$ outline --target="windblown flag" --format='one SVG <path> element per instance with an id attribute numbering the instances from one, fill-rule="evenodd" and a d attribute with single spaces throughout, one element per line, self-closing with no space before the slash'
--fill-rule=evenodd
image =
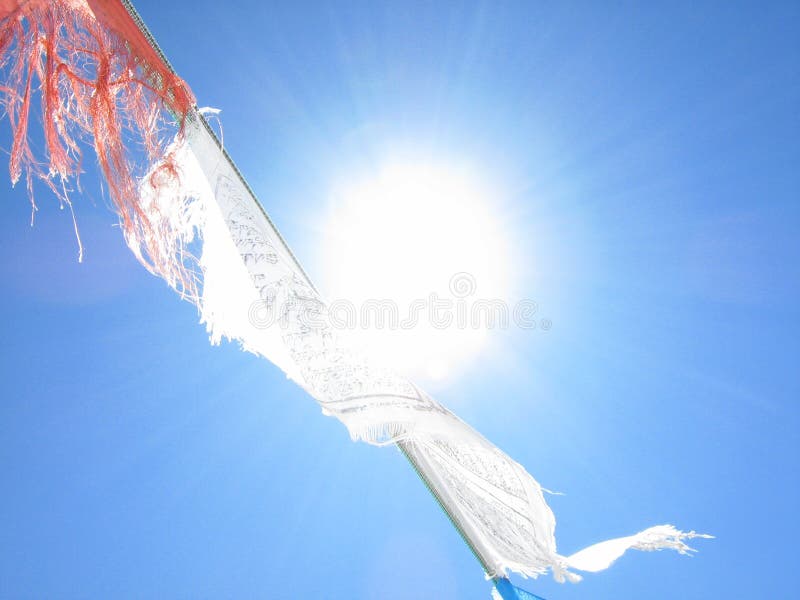
<path id="1" fill-rule="evenodd" d="M 125 0 L 0 0 L 0 99 L 14 133 L 9 164 L 12 183 L 24 177 L 33 203 L 33 181 L 39 179 L 70 207 L 70 185 L 79 176 L 85 145 L 92 144 L 108 185 L 128 245 L 143 265 L 196 305 L 214 344 L 225 338 L 239 341 L 243 348 L 273 361 L 321 405 L 323 413 L 338 418 L 348 429 L 352 438 L 376 445 L 398 445 L 483 566 L 501 598 L 534 597 L 511 586 L 506 576 L 510 570 L 532 578 L 551 570 L 558 581 L 581 579 L 572 571 L 603 571 L 628 549 L 692 551 L 683 540 L 705 536 L 666 525 L 652 527 L 637 534 L 596 544 L 567 557 L 556 552 L 554 516 L 537 481 L 522 467 L 410 381 L 375 365 L 343 346 L 327 319 L 324 303 L 196 105 L 187 85 L 175 74 L 132 6 Z M 34 96 L 40 96 L 46 155 L 36 158 L 29 144 L 28 125 Z M 189 250 L 201 248 L 198 257 Z"/>

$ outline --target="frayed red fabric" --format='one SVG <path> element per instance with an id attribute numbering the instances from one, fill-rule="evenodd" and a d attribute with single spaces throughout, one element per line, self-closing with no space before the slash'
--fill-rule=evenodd
<path id="1" fill-rule="evenodd" d="M 151 186 L 179 175 L 168 154 L 167 144 L 182 127 L 195 102 L 189 87 L 165 64 L 119 0 L 0 0 L 0 108 L 4 109 L 13 133 L 8 170 L 13 184 L 24 178 L 34 210 L 33 181 L 40 178 L 61 201 L 70 205 L 68 186 L 79 178 L 85 145 L 93 146 L 125 235 L 146 268 L 166 278 L 172 285 L 193 293 L 194 281 L 174 255 L 166 255 L 161 228 L 167 217 L 158 214 L 158 207 L 143 208 L 138 199 L 138 179 L 154 165 L 159 164 L 158 177 L 150 177 Z M 29 124 L 36 96 L 40 99 L 45 147 L 44 156 L 37 156 L 30 145 Z"/>

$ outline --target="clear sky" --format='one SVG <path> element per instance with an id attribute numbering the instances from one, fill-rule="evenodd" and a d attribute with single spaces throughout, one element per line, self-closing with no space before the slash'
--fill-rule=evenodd
<path id="1" fill-rule="evenodd" d="M 557 585 L 547 577 L 523 586 L 549 599 L 784 598 L 795 597 L 800 401 L 800 6 L 795 2 L 706 3 L 362 2 L 140 2 L 136 4 L 161 46 L 203 104 L 222 108 L 226 145 L 314 280 L 325 280 L 321 225 L 336 178 L 393 155 L 470 164 L 499 189 L 493 209 L 507 226 L 514 294 L 536 300 L 553 329 L 497 331 L 471 367 L 434 386 L 437 397 L 527 468 L 545 487 L 566 493 L 551 498 L 562 553 L 663 522 L 717 535 L 697 542 L 697 556 L 632 553 L 577 585 Z M 398 452 L 350 442 L 345 429 L 273 366 L 228 344 L 212 348 L 193 308 L 139 266 L 124 245 L 91 163 L 75 206 L 87 255 L 80 265 L 70 218 L 42 189 L 34 228 L 24 191 L 0 182 L 0 312 L 3 316 L 0 373 L 0 597 L 207 597 L 431 599 L 487 599 L 490 591 L 478 564 Z M 10 147 L 8 123 L 1 122 L 0 145 Z"/>

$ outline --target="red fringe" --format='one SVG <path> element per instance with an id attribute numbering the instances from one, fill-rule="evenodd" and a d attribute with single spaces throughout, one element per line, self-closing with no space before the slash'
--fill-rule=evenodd
<path id="1" fill-rule="evenodd" d="M 8 169 L 14 185 L 24 175 L 34 211 L 33 178 L 41 178 L 60 199 L 71 207 L 66 183 L 77 179 L 81 171 L 83 143 L 93 146 L 126 237 L 143 264 L 177 288 L 190 294 L 195 291 L 194 278 L 163 242 L 168 215 L 160 215 L 156 206 L 143 209 L 138 200 L 137 180 L 152 164 L 163 163 L 163 176 L 177 177 L 177 170 L 166 154 L 166 143 L 182 125 L 195 101 L 188 87 L 157 55 L 119 0 L 0 0 L 0 108 L 4 108 L 14 133 Z M 46 155 L 37 160 L 31 148 L 27 129 L 34 95 L 40 95 Z M 129 149 L 141 148 L 139 162 Z"/>

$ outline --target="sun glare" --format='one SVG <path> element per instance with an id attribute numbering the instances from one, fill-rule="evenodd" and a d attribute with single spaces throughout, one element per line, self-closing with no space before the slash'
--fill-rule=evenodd
<path id="1" fill-rule="evenodd" d="M 444 166 L 392 165 L 335 190 L 324 229 L 323 257 L 323 290 L 330 305 L 332 318 L 345 338 L 378 361 L 415 378 L 442 381 L 468 366 L 483 348 L 487 335 L 486 323 L 472 317 L 471 305 L 478 299 L 507 299 L 507 239 L 496 216 L 497 200 L 471 172 Z"/>

